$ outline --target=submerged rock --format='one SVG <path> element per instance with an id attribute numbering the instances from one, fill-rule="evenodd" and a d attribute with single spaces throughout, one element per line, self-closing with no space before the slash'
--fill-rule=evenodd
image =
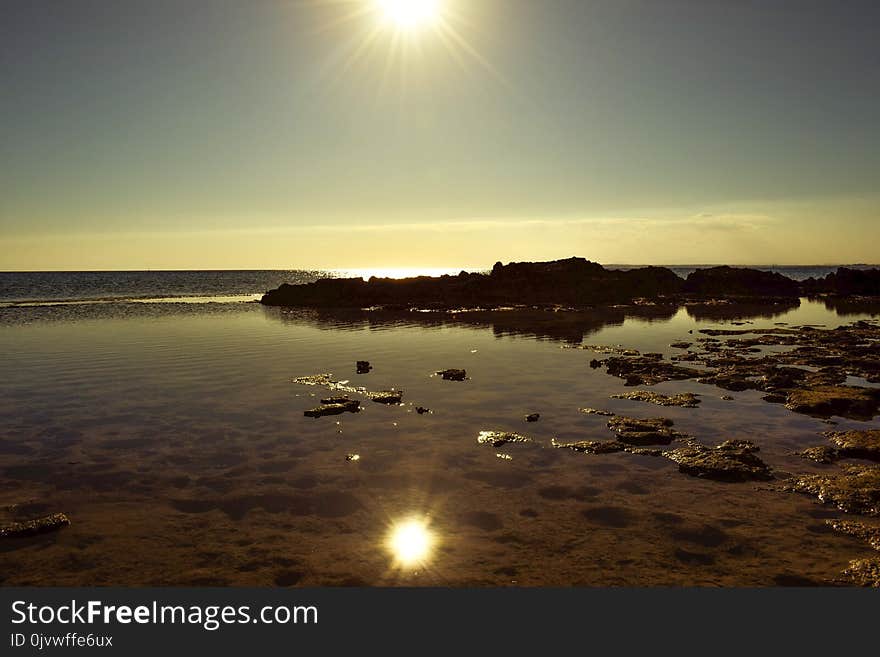
<path id="1" fill-rule="evenodd" d="M 540 418 L 540 414 L 538 413 L 532 413 L 525 416 L 525 421 L 528 422 L 532 423 L 533 422 L 537 422 Z"/>
<path id="2" fill-rule="evenodd" d="M 369 361 L 360 361 L 360 360 L 356 362 L 356 372 L 359 374 L 366 374 L 371 371 L 372 367 Z"/>
<path id="3" fill-rule="evenodd" d="M 773 478 L 770 468 L 754 453 L 760 450 L 749 441 L 726 441 L 717 446 L 709 447 L 695 443 L 684 447 L 664 452 L 664 456 L 679 464 L 679 471 L 693 476 L 721 481 L 738 482 L 753 480 L 768 480 Z"/>
<path id="4" fill-rule="evenodd" d="M 639 419 L 622 416 L 615 416 L 606 424 L 609 428 L 616 432 L 618 441 L 630 445 L 642 446 L 658 444 L 667 445 L 676 439 L 685 437 L 684 435 L 672 429 L 673 421 L 667 418 L 657 418 Z"/>
<path id="5" fill-rule="evenodd" d="M 425 407 L 419 406 L 416 409 L 416 411 L 419 415 L 432 413 L 431 409 Z"/>
<path id="6" fill-rule="evenodd" d="M 70 524 L 69 518 L 63 513 L 52 514 L 28 520 L 11 522 L 0 525 L 0 538 L 9 538 L 26 537 L 58 530 Z"/>
<path id="7" fill-rule="evenodd" d="M 478 444 L 489 444 L 496 448 L 504 445 L 508 443 L 518 443 L 531 442 L 530 438 L 512 432 L 494 431 L 480 431 L 477 440 Z"/>
<path id="8" fill-rule="evenodd" d="M 456 381 L 463 381 L 467 378 L 466 374 L 466 370 L 462 369 L 447 369 L 440 371 L 436 372 L 436 375 L 442 377 L 443 380 Z"/>
<path id="9" fill-rule="evenodd" d="M 797 389 L 790 392 L 787 398 L 786 407 L 795 412 L 822 417 L 829 417 L 833 415 L 856 419 L 871 419 L 877 414 L 880 401 L 880 390 L 853 386 L 817 386 L 812 388 Z"/>
<path id="10" fill-rule="evenodd" d="M 850 513 L 872 516 L 880 516 L 880 467 L 852 465 L 845 468 L 840 473 L 830 474 L 817 474 L 801 475 L 787 482 L 785 488 L 792 491 L 815 496 L 822 502 L 834 505 L 841 510 Z"/>
<path id="11" fill-rule="evenodd" d="M 701 401 L 698 396 L 692 393 L 681 393 L 669 396 L 650 391 L 639 390 L 628 393 L 610 395 L 613 399 L 626 399 L 651 403 L 662 406 L 675 406 L 691 408 L 696 408 Z"/>
<path id="12" fill-rule="evenodd" d="M 662 357 L 658 354 L 647 355 L 632 357 L 615 356 L 606 359 L 607 373 L 614 376 L 625 379 L 627 386 L 642 385 L 650 385 L 671 380 L 682 380 L 698 377 L 704 372 L 689 368 L 683 367 L 662 361 Z"/>
<path id="13" fill-rule="evenodd" d="M 310 409 L 304 411 L 304 416 L 316 418 L 327 416 L 338 415 L 347 412 L 356 413 L 360 411 L 360 402 L 357 400 L 351 400 L 344 398 L 330 398 L 333 399 L 340 399 L 341 401 L 322 403 L 320 406 Z"/>
<path id="14" fill-rule="evenodd" d="M 352 400 L 347 396 L 332 396 L 334 397 L 323 398 L 320 400 L 322 404 L 349 404 Z"/>

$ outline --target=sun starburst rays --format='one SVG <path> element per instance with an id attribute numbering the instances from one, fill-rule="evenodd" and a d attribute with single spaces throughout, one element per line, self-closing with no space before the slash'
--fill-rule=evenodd
<path id="1" fill-rule="evenodd" d="M 432 42 L 464 73 L 471 74 L 478 70 L 484 71 L 506 86 L 506 81 L 489 61 L 465 35 L 465 30 L 473 30 L 466 18 L 464 4 L 459 0 L 307 0 L 313 5 L 319 5 L 331 10 L 329 18 L 316 29 L 322 36 L 344 31 L 349 33 L 341 39 L 335 62 L 324 73 L 332 78 L 326 81 L 330 86 L 340 82 L 358 66 L 375 66 L 377 71 L 381 70 L 381 77 L 376 87 L 377 95 L 386 93 L 396 85 L 400 94 L 405 96 L 417 70 L 430 66 L 436 68 L 438 62 Z"/>

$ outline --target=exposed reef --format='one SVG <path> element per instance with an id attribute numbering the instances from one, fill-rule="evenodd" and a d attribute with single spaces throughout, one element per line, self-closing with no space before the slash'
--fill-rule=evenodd
<path id="1" fill-rule="evenodd" d="M 829 474 L 811 474 L 798 476 L 786 483 L 786 489 L 814 496 L 824 503 L 832 504 L 844 512 L 872 516 L 880 516 L 880 467 L 869 467 L 853 465 L 844 468 L 841 472 Z"/>
<path id="2" fill-rule="evenodd" d="M 693 476 L 721 481 L 738 482 L 753 480 L 768 480 L 774 478 L 770 469 L 755 453 L 760 450 L 750 441 L 736 441 L 728 440 L 714 447 L 709 447 L 695 443 L 662 454 L 677 463 L 680 471 Z"/>
<path id="3" fill-rule="evenodd" d="M 639 390 L 628 393 L 617 394 L 611 395 L 611 398 L 646 402 L 662 406 L 676 406 L 690 408 L 696 408 L 701 401 L 695 393 L 681 393 L 673 395 L 665 395 L 649 391 Z"/>

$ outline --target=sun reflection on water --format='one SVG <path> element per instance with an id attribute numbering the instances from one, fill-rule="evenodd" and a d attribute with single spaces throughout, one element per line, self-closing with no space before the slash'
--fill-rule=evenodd
<path id="1" fill-rule="evenodd" d="M 395 564 L 401 567 L 410 567 L 423 565 L 429 561 L 432 555 L 436 541 L 435 534 L 428 528 L 428 519 L 417 517 L 410 517 L 391 524 L 386 541 L 386 547 L 393 557 Z"/>

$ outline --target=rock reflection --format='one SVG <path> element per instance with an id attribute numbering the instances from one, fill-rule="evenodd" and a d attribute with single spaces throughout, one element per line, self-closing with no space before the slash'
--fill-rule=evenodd
<path id="1" fill-rule="evenodd" d="M 310 325 L 323 330 L 384 330 L 402 327 L 461 327 L 491 330 L 495 336 L 521 336 L 575 344 L 609 326 L 622 326 L 625 321 L 658 322 L 670 322 L 683 307 L 692 319 L 703 321 L 744 320 L 755 318 L 768 319 L 778 317 L 800 307 L 800 299 L 775 299 L 765 302 L 713 302 L 709 301 L 661 304 L 640 304 L 583 309 L 561 308 L 524 308 L 440 310 L 390 309 L 382 308 L 360 309 L 316 309 L 263 307 L 267 317 L 286 323 Z"/>

